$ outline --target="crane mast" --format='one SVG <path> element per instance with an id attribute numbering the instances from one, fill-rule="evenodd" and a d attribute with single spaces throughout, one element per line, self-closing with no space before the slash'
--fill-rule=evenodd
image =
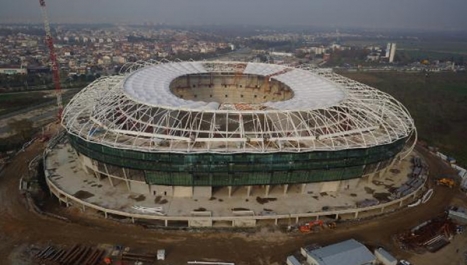
<path id="1" fill-rule="evenodd" d="M 55 88 L 55 91 L 57 102 L 58 111 L 57 116 L 59 121 L 61 120 L 62 112 L 63 112 L 62 93 L 61 89 L 60 80 L 59 69 L 55 52 L 54 47 L 53 39 L 51 33 L 46 7 L 45 0 L 39 0 L 45 30 L 46 34 L 45 40 L 47 46 L 49 50 L 49 56 L 52 67 L 53 80 Z"/>

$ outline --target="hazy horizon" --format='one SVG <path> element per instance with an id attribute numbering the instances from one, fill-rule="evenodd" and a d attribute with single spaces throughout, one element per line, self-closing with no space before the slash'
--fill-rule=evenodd
<path id="1" fill-rule="evenodd" d="M 46 0 L 49 16 L 51 23 L 119 23 L 132 24 L 151 23 L 177 25 L 242 25 L 275 26 L 291 26 L 296 25 L 322 27 L 363 28 L 400 29 L 448 30 L 467 30 L 467 17 L 463 14 L 467 8 L 467 1 L 463 0 L 395 0 L 391 1 L 371 0 L 296 0 L 289 1 L 281 0 L 239 0 L 235 1 L 219 0 L 134 0 L 130 1 L 118 0 Z M 0 23 L 36 23 L 41 22 L 41 15 L 38 0 L 0 0 L 2 7 L 0 11 Z"/>

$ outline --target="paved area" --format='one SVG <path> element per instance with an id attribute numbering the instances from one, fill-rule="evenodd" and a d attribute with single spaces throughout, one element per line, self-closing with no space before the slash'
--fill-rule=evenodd
<path id="1" fill-rule="evenodd" d="M 398 163 L 383 176 L 370 182 L 366 179 L 361 179 L 356 188 L 336 192 L 320 193 L 315 194 L 310 192 L 301 195 L 301 185 L 292 185 L 285 196 L 280 186 L 274 187 L 268 197 L 270 199 L 267 203 L 257 197 L 263 198 L 265 194 L 265 189 L 256 188 L 250 197 L 246 197 L 246 188 L 238 188 L 232 197 L 228 196 L 227 188 L 219 191 L 210 198 L 178 198 L 166 196 L 154 196 L 147 193 L 141 194 L 129 192 L 124 181 L 113 187 L 106 177 L 100 181 L 93 175 L 89 175 L 85 173 L 70 145 L 65 143 L 58 145 L 47 157 L 47 167 L 51 175 L 50 179 L 62 190 L 89 203 L 110 209 L 136 213 L 142 213 L 141 211 L 133 209 L 134 206 L 153 207 L 162 207 L 164 213 L 169 216 L 190 216 L 192 211 L 200 209 L 211 211 L 212 216 L 232 216 L 232 210 L 238 209 L 254 211 L 255 215 L 270 214 L 289 214 L 313 212 L 320 212 L 323 208 L 340 210 L 351 208 L 356 208 L 358 203 L 367 200 L 378 199 L 383 200 L 387 198 L 393 189 L 399 187 L 411 179 L 407 176 L 412 172 L 411 156 Z"/>

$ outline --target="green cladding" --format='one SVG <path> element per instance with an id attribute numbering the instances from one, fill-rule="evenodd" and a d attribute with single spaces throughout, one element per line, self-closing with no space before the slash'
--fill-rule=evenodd
<path id="1" fill-rule="evenodd" d="M 229 154 L 207 153 L 187 153 L 189 154 L 146 152 L 114 148 L 90 142 L 85 141 L 73 135 L 69 135 L 70 142 L 77 152 L 100 162 L 126 168 L 144 171 L 146 183 L 154 185 L 195 186 L 232 186 L 255 185 L 271 185 L 330 181 L 351 179 L 375 172 L 389 165 L 394 158 L 402 149 L 407 139 L 402 139 L 392 143 L 363 149 L 353 149 L 333 151 L 319 151 L 299 153 L 288 153 L 284 152 L 270 153 L 245 153 Z"/>

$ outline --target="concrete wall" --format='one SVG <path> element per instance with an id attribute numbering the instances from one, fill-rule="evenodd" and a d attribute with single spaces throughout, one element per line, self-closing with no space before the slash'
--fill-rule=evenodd
<path id="1" fill-rule="evenodd" d="M 80 161 L 84 171 L 88 174 L 92 174 L 90 170 L 88 169 L 90 169 L 94 170 L 95 168 L 93 164 L 91 159 L 87 157 L 80 154 L 79 157 L 79 159 Z"/>
<path id="2" fill-rule="evenodd" d="M 134 181 L 130 182 L 130 188 L 132 192 L 137 193 L 144 194 L 148 194 L 149 190 L 149 185 L 145 183 L 141 182 L 137 182 Z"/>
<path id="3" fill-rule="evenodd" d="M 233 226 L 236 227 L 252 227 L 256 226 L 256 220 L 254 219 L 239 219 L 237 220 L 233 220 Z"/>
<path id="4" fill-rule="evenodd" d="M 192 219 L 188 221 L 189 227 L 212 227 L 213 221 L 212 223 L 212 219 Z"/>
<path id="5" fill-rule="evenodd" d="M 176 197 L 192 197 L 193 195 L 193 188 L 191 187 L 178 186 L 174 186 L 173 189 L 173 196 Z"/>
<path id="6" fill-rule="evenodd" d="M 207 187 L 201 186 L 197 186 L 199 187 L 193 187 L 193 198 L 211 198 L 212 196 L 212 187 L 208 186 Z"/>
<path id="7" fill-rule="evenodd" d="M 172 186 L 154 185 L 150 185 L 151 193 L 152 195 L 159 196 L 173 196 L 174 191 Z"/>
<path id="8" fill-rule="evenodd" d="M 360 181 L 360 178 L 356 179 L 345 180 L 341 181 L 340 188 L 340 190 L 354 189 L 357 188 L 358 185 Z"/>
<path id="9" fill-rule="evenodd" d="M 304 193 L 320 194 L 322 188 L 324 184 L 325 183 L 310 183 L 306 185 Z"/>
<path id="10" fill-rule="evenodd" d="M 334 192 L 338 191 L 341 183 L 341 181 L 330 181 L 328 182 L 324 182 L 321 188 L 321 191 L 319 192 Z"/>

